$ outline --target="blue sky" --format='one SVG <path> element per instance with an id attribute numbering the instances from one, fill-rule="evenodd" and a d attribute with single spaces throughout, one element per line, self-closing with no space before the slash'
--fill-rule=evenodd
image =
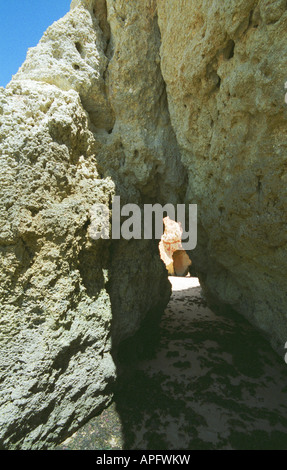
<path id="1" fill-rule="evenodd" d="M 37 45 L 47 27 L 63 16 L 69 11 L 71 0 L 0 0 L 0 85 L 5 87 L 25 60 L 28 48 Z"/>

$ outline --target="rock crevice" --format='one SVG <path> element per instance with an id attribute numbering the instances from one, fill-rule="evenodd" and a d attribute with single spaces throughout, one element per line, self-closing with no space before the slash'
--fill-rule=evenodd
<path id="1" fill-rule="evenodd" d="M 129 339 L 144 324 L 155 325 L 169 298 L 170 289 L 165 268 L 153 240 L 95 240 L 90 236 L 91 208 L 98 203 L 105 205 L 110 214 L 113 197 L 119 195 L 124 203 L 190 203 L 198 205 L 198 247 L 190 256 L 207 296 L 218 302 L 229 304 L 267 334 L 274 348 L 281 354 L 287 338 L 286 300 L 286 136 L 287 110 L 284 100 L 287 13 L 285 1 L 258 0 L 219 2 L 160 0 L 73 0 L 70 12 L 47 30 L 37 47 L 29 50 L 25 62 L 5 90 L 0 88 L 1 199 L 0 216 L 1 376 L 0 397 L 0 448 L 47 448 L 75 430 L 79 425 L 110 402 L 117 373 L 115 359 L 120 344 Z"/>

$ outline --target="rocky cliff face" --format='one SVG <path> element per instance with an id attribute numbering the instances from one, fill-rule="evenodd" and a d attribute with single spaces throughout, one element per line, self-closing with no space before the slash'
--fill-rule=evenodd
<path id="1" fill-rule="evenodd" d="M 102 203 L 110 210 L 113 197 L 116 193 L 125 201 L 142 204 L 145 199 L 158 202 L 170 196 L 176 201 L 183 180 L 177 143 L 169 121 L 164 82 L 159 67 L 159 32 L 154 17 L 139 15 L 137 28 L 146 30 L 145 50 L 140 42 L 134 41 L 132 54 L 125 50 L 129 35 L 124 27 L 119 13 L 111 12 L 110 28 L 106 18 L 105 2 L 73 2 L 71 11 L 47 30 L 38 46 L 28 52 L 27 59 L 6 90 L 1 89 L 1 162 L 1 315 L 0 324 L 1 346 L 1 446 L 12 448 L 42 448 L 64 437 L 92 414 L 110 401 L 116 370 L 110 350 L 136 332 L 148 314 L 157 316 L 169 300 L 170 288 L 164 266 L 152 241 L 124 241 L 94 240 L 90 237 L 91 209 L 95 203 Z M 137 70 L 139 61 L 143 70 Z M 166 157 L 171 163 L 166 166 Z M 111 37 L 114 28 L 117 33 Z"/>
<path id="2" fill-rule="evenodd" d="M 36 48 L 29 50 L 26 61 L 6 89 L 0 89 L 1 197 L 0 229 L 1 277 L 1 302 L 0 335 L 1 340 L 0 443 L 1 448 L 44 448 L 61 439 L 110 401 L 116 369 L 112 356 L 121 342 L 136 332 L 146 318 L 158 315 L 168 301 L 170 290 L 164 266 L 152 241 L 123 241 L 95 240 L 90 237 L 91 209 L 95 203 L 104 204 L 110 211 L 113 195 L 120 195 L 123 202 L 144 203 L 185 202 L 199 205 L 199 244 L 191 257 L 207 293 L 222 302 L 230 304 L 268 334 L 278 351 L 287 341 L 286 296 L 286 131 L 287 113 L 284 98 L 287 11 L 285 1 L 256 0 L 223 2 L 157 0 L 73 0 L 70 13 L 49 28 Z"/>
<path id="3" fill-rule="evenodd" d="M 220 2 L 183 2 L 158 0 L 157 5 L 162 38 L 161 57 L 163 76 L 166 83 L 171 120 L 189 176 L 187 202 L 197 203 L 199 212 L 199 247 L 191 256 L 200 274 L 201 282 L 209 293 L 222 302 L 230 304 L 268 335 L 274 347 L 282 354 L 287 335 L 286 298 L 287 251 L 286 173 L 287 165 L 286 141 L 287 123 L 287 108 L 284 102 L 287 52 L 286 41 L 287 9 L 285 1 L 257 0 Z"/>

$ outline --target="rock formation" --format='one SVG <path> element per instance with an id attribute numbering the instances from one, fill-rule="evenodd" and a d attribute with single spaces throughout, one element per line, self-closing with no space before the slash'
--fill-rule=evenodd
<path id="1" fill-rule="evenodd" d="M 136 332 L 147 318 L 156 319 L 168 301 L 170 289 L 165 269 L 153 240 L 95 240 L 89 236 L 90 210 L 95 203 L 102 203 L 110 210 L 114 195 L 120 195 L 124 203 L 198 203 L 199 221 L 198 247 L 191 256 L 206 293 L 218 301 L 229 304 L 265 332 L 280 354 L 287 338 L 286 299 L 287 256 L 286 251 L 286 145 L 287 109 L 284 101 L 287 57 L 286 34 L 287 13 L 285 0 L 180 1 L 176 0 L 73 0 L 70 12 L 47 30 L 37 47 L 29 50 L 25 62 L 6 89 L 0 88 L 1 203 L 0 222 L 1 281 L 0 354 L 0 448 L 42 449 L 60 441 L 110 401 L 117 371 L 114 360 L 118 345 Z"/>
<path id="2" fill-rule="evenodd" d="M 173 253 L 173 262 L 174 272 L 176 276 L 180 276 L 184 277 L 189 273 L 191 268 L 192 262 L 189 257 L 185 250 L 178 250 Z"/>
<path id="3" fill-rule="evenodd" d="M 186 276 L 192 263 L 189 257 L 185 251 L 182 246 L 182 237 L 183 231 L 180 223 L 170 219 L 170 217 L 165 217 L 163 220 L 165 229 L 160 241 L 159 246 L 160 257 L 164 262 L 169 275 L 173 276 L 175 275 L 182 276 Z"/>
<path id="4" fill-rule="evenodd" d="M 6 89 L 0 90 L 1 192 L 1 315 L 0 324 L 1 346 L 1 376 L 0 447 L 5 448 L 43 448 L 63 438 L 110 401 L 116 369 L 110 350 L 136 332 L 149 312 L 161 311 L 169 300 L 170 286 L 154 241 L 124 241 L 94 240 L 89 236 L 90 210 L 95 203 L 105 204 L 110 210 L 113 196 L 118 193 L 124 201 L 142 204 L 145 199 L 157 202 L 167 193 L 176 200 L 183 180 L 177 143 L 169 121 L 164 82 L 161 75 L 159 61 L 160 36 L 155 18 L 146 13 L 135 19 L 132 28 L 145 31 L 144 45 L 134 40 L 133 51 L 125 49 L 130 37 L 122 19 L 127 12 L 110 10 L 112 36 L 105 12 L 105 2 L 85 2 L 73 2 L 71 11 L 48 29 L 37 47 L 28 51 L 26 61 Z"/>
<path id="5" fill-rule="evenodd" d="M 197 203 L 199 215 L 198 234 L 198 247 L 192 254 L 192 260 L 205 290 L 219 301 L 229 304 L 267 334 L 276 350 L 282 355 L 287 336 L 286 297 L 287 252 L 286 247 L 287 198 L 286 185 L 287 155 L 286 151 L 287 109 L 284 99 L 285 90 L 287 49 L 286 40 L 287 12 L 285 0 L 239 0 L 205 2 L 201 0 L 188 2 L 158 0 L 157 9 L 161 34 L 161 68 L 166 85 L 171 120 L 189 177 L 186 203 Z"/>

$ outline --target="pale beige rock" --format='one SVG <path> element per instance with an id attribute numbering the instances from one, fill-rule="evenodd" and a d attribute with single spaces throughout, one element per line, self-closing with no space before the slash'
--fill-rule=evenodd
<path id="1" fill-rule="evenodd" d="M 206 1 L 152 0 L 98 0 L 73 0 L 70 13 L 49 28 L 37 47 L 29 50 L 26 61 L 6 89 L 0 88 L 0 178 L 1 198 L 0 221 L 0 292 L 1 298 L 0 343 L 0 447 L 5 448 L 43 448 L 58 442 L 109 401 L 117 371 L 114 363 L 119 345 L 133 335 L 148 318 L 152 325 L 168 301 L 170 287 L 156 245 L 149 241 L 114 242 L 95 239 L 91 227 L 91 209 L 95 203 L 104 204 L 110 211 L 113 195 L 120 195 L 123 202 L 144 203 L 188 202 L 198 204 L 199 222 L 198 245 L 191 257 L 207 294 L 221 302 L 230 304 L 266 333 L 281 355 L 287 337 L 286 298 L 287 257 L 286 250 L 286 152 L 287 108 L 284 100 L 287 52 L 286 39 L 287 14 L 285 1 L 255 0 Z"/>
<path id="2" fill-rule="evenodd" d="M 151 240 L 141 244 L 96 240 L 94 230 L 97 220 L 90 214 L 94 205 L 100 203 L 110 211 L 113 195 L 120 195 L 123 201 L 139 202 L 142 197 L 157 201 L 164 191 L 172 193 L 175 201 L 184 176 L 180 166 L 177 144 L 169 122 L 166 106 L 151 105 L 153 112 L 145 116 L 146 103 L 151 103 L 159 89 L 164 97 L 164 85 L 158 64 L 153 76 L 155 83 L 150 95 L 136 104 L 144 78 L 135 87 L 137 99 L 126 89 L 125 82 L 130 79 L 131 68 L 120 69 L 115 55 L 113 72 L 115 84 L 109 86 L 108 67 L 114 54 L 113 39 L 109 47 L 107 20 L 98 2 L 78 2 L 67 15 L 49 28 L 36 48 L 29 50 L 26 61 L 6 89 L 0 89 L 1 197 L 0 228 L 1 281 L 0 356 L 1 377 L 0 394 L 0 448 L 43 449 L 64 438 L 111 400 L 116 373 L 116 351 L 120 344 L 139 329 L 147 317 L 154 325 L 169 299 L 170 286 L 155 245 Z M 126 100 L 126 112 L 142 113 L 142 117 L 129 131 L 121 99 Z M 152 58 L 147 74 L 152 70 L 155 57 L 159 57 L 159 41 L 150 43 Z M 147 32 L 151 38 L 156 24 L 147 20 Z M 134 58 L 140 49 L 139 43 L 135 47 Z M 166 168 L 166 158 L 174 163 Z M 142 127 L 146 122 L 149 126 L 149 132 Z M 117 86 L 124 96 L 112 89 Z"/>
<path id="3" fill-rule="evenodd" d="M 277 351 L 283 356 L 283 348 L 287 337 L 286 296 L 287 252 L 286 248 L 287 236 L 286 150 L 287 110 L 284 100 L 286 76 L 287 46 L 287 13 L 285 1 L 232 0 L 225 2 L 158 0 L 157 10 L 161 36 L 161 67 L 166 84 L 171 121 L 182 153 L 182 159 L 188 169 L 189 181 L 186 202 L 198 204 L 199 220 L 198 247 L 192 254 L 192 260 L 206 291 L 219 301 L 230 304 L 268 335 Z"/>
<path id="4" fill-rule="evenodd" d="M 92 8 L 88 9 L 79 2 L 78 8 L 73 8 L 66 16 L 49 27 L 36 48 L 29 49 L 26 60 L 18 72 L 13 78 L 13 82 L 29 79 L 51 84 L 65 91 L 73 89 L 78 92 L 82 103 L 96 129 L 108 131 L 113 128 L 115 117 L 107 96 L 107 89 L 105 81 L 105 75 L 109 62 L 105 54 L 107 40 L 100 28 L 99 23 L 93 13 Z"/>
<path id="5" fill-rule="evenodd" d="M 165 265 L 169 275 L 172 276 L 176 275 L 181 276 L 186 276 L 188 272 L 191 265 L 191 261 L 189 257 L 183 248 L 182 243 L 182 235 L 183 231 L 180 223 L 173 220 L 168 217 L 163 218 L 164 226 L 164 232 L 162 236 L 159 244 L 159 248 L 160 256 Z"/>
<path id="6" fill-rule="evenodd" d="M 86 228 L 89 223 L 89 207 L 98 200 L 107 205 L 114 192 L 114 183 L 108 179 L 100 180 L 92 149 L 94 138 L 88 127 L 88 122 L 78 94 L 74 90 L 64 91 L 53 85 L 27 80 L 17 81 L 1 92 L 1 126 L 0 130 L 1 152 L 0 276 L 1 315 L 0 320 L 1 379 L 0 394 L 0 448 L 42 448 L 68 431 L 76 428 L 83 419 L 110 401 L 111 393 L 106 387 L 115 380 L 116 369 L 111 354 L 111 339 L 109 333 L 112 321 L 111 302 L 105 288 L 108 278 L 106 265 L 109 255 L 108 248 L 89 241 Z M 89 282 L 87 257 L 93 268 L 93 285 Z"/>
<path id="7" fill-rule="evenodd" d="M 174 271 L 175 275 L 180 276 L 185 276 L 189 273 L 189 269 L 192 263 L 188 255 L 185 251 L 186 250 L 178 250 L 173 253 L 173 261 Z"/>
<path id="8" fill-rule="evenodd" d="M 166 217 L 163 219 L 164 225 L 164 232 L 161 238 L 159 245 L 159 250 L 161 258 L 165 264 L 167 268 L 171 265 L 173 265 L 173 253 L 178 250 L 182 250 L 182 234 L 183 232 L 180 224 L 175 221 L 170 219 L 170 217 Z M 174 271 L 172 266 L 171 270 Z M 168 274 L 172 274 L 171 272 Z"/>

